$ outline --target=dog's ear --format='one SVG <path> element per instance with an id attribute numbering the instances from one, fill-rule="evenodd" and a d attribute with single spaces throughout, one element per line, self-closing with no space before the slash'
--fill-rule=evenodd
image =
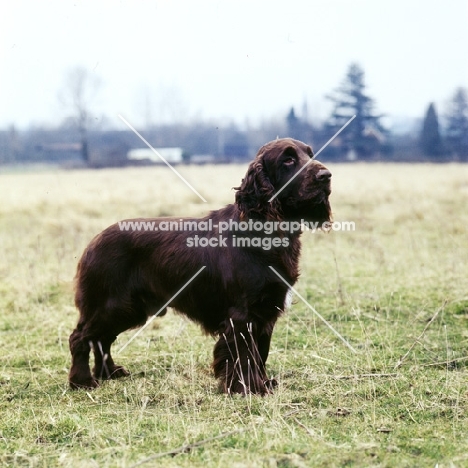
<path id="1" fill-rule="evenodd" d="M 270 198 L 275 194 L 275 190 L 265 170 L 263 161 L 264 153 L 262 148 L 255 159 L 250 165 L 245 177 L 242 181 L 241 186 L 234 189 L 237 190 L 235 199 L 241 214 L 241 220 L 253 218 L 279 221 L 283 219 L 280 202 L 277 197 L 269 203 Z"/>

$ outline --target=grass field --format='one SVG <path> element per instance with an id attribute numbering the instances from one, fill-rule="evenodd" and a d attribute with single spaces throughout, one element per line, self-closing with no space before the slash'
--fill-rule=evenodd
<path id="1" fill-rule="evenodd" d="M 233 190 L 245 172 L 245 166 L 179 167 L 182 173 L 209 202 L 204 204 L 165 167 L 87 171 L 50 171 L 0 174 L 0 465 L 16 467 L 120 467 L 143 466 L 186 467 L 468 467 L 468 165 L 330 165 L 333 175 L 332 204 L 336 221 L 355 221 L 355 232 L 304 233 L 301 274 L 297 289 L 356 350 L 354 354 L 298 298 L 276 326 L 267 370 L 281 382 L 274 395 L 264 397 L 229 397 L 219 393 L 210 366 L 214 341 L 185 319 L 171 312 L 156 320 L 115 359 L 133 372 L 130 378 L 107 382 L 94 392 L 71 392 L 66 384 L 69 364 L 68 337 L 78 318 L 73 303 L 72 281 L 79 256 L 91 238 L 109 224 L 128 217 L 204 214 L 233 200 Z M 116 349 L 125 343 L 133 332 L 120 335 Z"/>

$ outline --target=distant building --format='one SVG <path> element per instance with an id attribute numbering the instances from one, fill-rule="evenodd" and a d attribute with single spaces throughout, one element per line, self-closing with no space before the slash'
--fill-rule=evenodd
<path id="1" fill-rule="evenodd" d="M 190 163 L 195 164 L 201 164 L 199 165 L 206 164 L 212 164 L 217 163 L 219 158 L 217 158 L 213 155 L 207 154 L 195 154 L 190 157 Z"/>
<path id="2" fill-rule="evenodd" d="M 128 151 L 127 156 L 128 161 L 136 161 L 158 163 L 164 164 L 164 162 L 158 154 L 163 158 L 169 163 L 174 164 L 183 163 L 183 149 L 179 147 L 167 147 L 165 148 L 155 148 L 154 151 L 150 148 L 138 148 Z"/>

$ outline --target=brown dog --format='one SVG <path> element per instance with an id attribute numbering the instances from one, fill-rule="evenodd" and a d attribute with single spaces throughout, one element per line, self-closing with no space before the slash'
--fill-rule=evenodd
<path id="1" fill-rule="evenodd" d="M 299 276 L 300 230 L 287 229 L 290 224 L 296 226 L 302 221 L 323 223 L 331 217 L 329 201 L 331 173 L 319 162 L 311 160 L 313 154 L 311 148 L 303 143 L 292 139 L 280 139 L 269 143 L 261 148 L 236 191 L 235 202 L 200 219 L 176 219 L 161 218 L 121 222 L 111 226 L 94 238 L 84 252 L 77 269 L 75 302 L 80 314 L 78 325 L 69 338 L 72 360 L 69 381 L 72 388 L 95 388 L 99 379 L 118 378 L 129 374 L 124 368 L 115 364 L 111 355 L 111 345 L 121 332 L 142 325 L 166 304 L 199 323 L 206 332 L 218 337 L 214 350 L 213 370 L 225 392 L 267 394 L 277 382 L 268 379 L 265 368 L 274 326 L 284 309 L 288 287 L 270 267 L 280 274 L 288 284 L 293 285 Z M 181 227 L 185 221 L 194 229 L 163 230 L 171 221 Z M 92 376 L 89 365 L 89 354 L 93 350 L 95 363 Z M 206 267 L 197 277 L 187 284 L 202 267 Z M 293 177 L 292 181 L 282 190 L 283 186 Z"/>

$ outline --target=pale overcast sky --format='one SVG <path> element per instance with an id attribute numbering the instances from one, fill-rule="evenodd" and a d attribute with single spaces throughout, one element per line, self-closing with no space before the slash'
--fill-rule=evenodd
<path id="1" fill-rule="evenodd" d="M 139 1 L 60 1 L 2 1 L 0 8 L 0 129 L 14 124 L 23 129 L 32 124 L 56 125 L 65 115 L 57 97 L 67 70 L 78 65 L 87 67 L 102 79 L 102 86 L 94 109 L 100 114 L 106 114 L 115 126 L 125 128 L 117 116 L 119 112 L 136 126 L 142 126 L 148 118 L 155 123 L 168 118 L 233 120 L 242 124 L 248 118 L 251 122 L 283 116 L 292 105 L 300 112 L 305 99 L 311 119 L 326 117 L 329 105 L 324 97 L 340 84 L 350 63 L 357 62 L 364 68 L 368 92 L 376 101 L 378 111 L 394 116 L 422 117 L 430 101 L 435 101 L 442 113 L 447 100 L 458 86 L 468 87 L 468 0 L 322 0 L 217 1 L 187 0 Z M 145 102 L 151 102 L 150 113 L 145 107 Z"/>

